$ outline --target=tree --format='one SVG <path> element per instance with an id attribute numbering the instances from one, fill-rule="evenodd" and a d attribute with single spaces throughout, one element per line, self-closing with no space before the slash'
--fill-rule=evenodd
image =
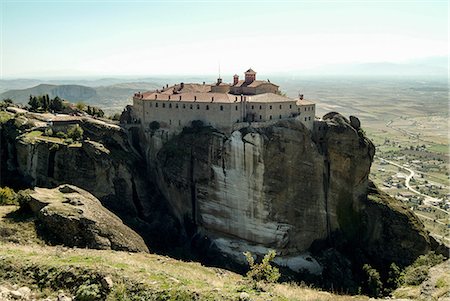
<path id="1" fill-rule="evenodd" d="M 378 271 L 374 268 L 372 268 L 369 264 L 365 264 L 363 267 L 363 272 L 365 273 L 366 277 L 366 286 L 367 292 L 370 296 L 374 297 L 378 297 L 381 296 L 383 285 L 381 281 L 380 275 Z"/>
<path id="2" fill-rule="evenodd" d="M 274 267 L 270 264 L 273 260 L 275 258 L 276 254 L 274 250 L 270 250 L 264 257 L 260 263 L 256 265 L 254 258 L 250 252 L 243 252 L 251 269 L 247 272 L 246 276 L 256 282 L 263 281 L 271 283 L 277 282 L 280 276 L 279 269 Z"/>
<path id="3" fill-rule="evenodd" d="M 10 98 L 7 98 L 3 99 L 3 101 L 4 103 L 9 105 L 13 104 L 13 100 Z"/>
<path id="4" fill-rule="evenodd" d="M 30 95 L 29 101 L 28 104 L 29 104 L 32 111 L 35 111 L 42 106 L 41 100 L 35 96 Z"/>
<path id="5" fill-rule="evenodd" d="M 62 110 L 64 106 L 62 100 L 57 96 L 51 100 L 50 103 L 49 109 L 53 111 L 58 112 L 62 111 Z"/>
<path id="6" fill-rule="evenodd" d="M 84 132 L 82 128 L 77 124 L 70 127 L 67 132 L 67 137 L 72 139 L 75 141 L 81 140 L 83 136 Z"/>

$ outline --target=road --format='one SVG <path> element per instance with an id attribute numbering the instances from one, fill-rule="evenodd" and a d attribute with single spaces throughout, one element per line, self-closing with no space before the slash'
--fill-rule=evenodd
<path id="1" fill-rule="evenodd" d="M 389 164 L 396 166 L 409 172 L 409 174 L 406 178 L 405 180 L 405 184 L 406 188 L 414 193 L 424 197 L 424 203 L 439 211 L 443 212 L 447 214 L 450 214 L 449 212 L 431 204 L 433 202 L 439 202 L 440 200 L 438 199 L 424 194 L 411 187 L 410 182 L 413 177 L 414 177 L 415 173 L 412 169 L 405 167 L 404 166 L 389 160 L 376 156 L 376 158 L 383 162 L 383 161 Z"/>

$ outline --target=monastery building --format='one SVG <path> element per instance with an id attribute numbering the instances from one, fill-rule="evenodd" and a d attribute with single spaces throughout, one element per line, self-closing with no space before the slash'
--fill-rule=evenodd
<path id="1" fill-rule="evenodd" d="M 239 123 L 259 123 L 291 118 L 298 118 L 307 128 L 312 129 L 315 116 L 315 104 L 304 99 L 302 94 L 297 100 L 284 96 L 279 92 L 279 87 L 269 81 L 257 80 L 255 71 L 250 69 L 245 72 L 245 80 L 240 80 L 238 75 L 234 75 L 232 84 L 224 83 L 220 77 L 215 84 L 182 83 L 171 86 L 167 85 L 160 90 L 134 94 L 133 101 L 133 114 L 136 121 L 146 126 L 155 121 L 159 123 L 162 128 L 180 129 L 186 126 L 190 126 L 192 121 L 199 120 L 206 125 L 210 125 L 216 128 L 224 128 L 228 129 Z"/>

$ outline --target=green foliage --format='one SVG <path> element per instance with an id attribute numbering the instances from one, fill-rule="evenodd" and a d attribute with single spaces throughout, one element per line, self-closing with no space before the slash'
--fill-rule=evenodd
<path id="1" fill-rule="evenodd" d="M 85 103 L 80 101 L 81 102 L 77 102 L 75 106 L 76 106 L 76 108 L 80 111 L 85 111 L 86 109 L 86 105 Z"/>
<path id="2" fill-rule="evenodd" d="M 17 194 L 11 188 L 7 187 L 0 187 L 0 205 L 17 205 L 18 203 L 17 198 Z"/>
<path id="3" fill-rule="evenodd" d="M 432 267 L 443 262 L 444 260 L 444 256 L 440 254 L 436 254 L 435 252 L 430 252 L 426 254 L 419 256 L 414 263 L 406 268 L 403 273 L 401 277 L 401 282 L 407 285 L 419 285 L 427 278 L 429 270 Z"/>
<path id="4" fill-rule="evenodd" d="M 246 258 L 250 268 L 246 275 L 250 279 L 256 282 L 262 281 L 270 283 L 274 283 L 277 282 L 280 276 L 279 269 L 274 267 L 270 264 L 276 256 L 276 252 L 274 250 L 270 250 L 264 257 L 261 262 L 257 264 L 254 259 L 250 252 L 243 252 Z"/>
<path id="5" fill-rule="evenodd" d="M 97 107 L 93 106 L 87 106 L 86 113 L 92 116 L 103 117 L 104 117 L 104 111 Z"/>
<path id="6" fill-rule="evenodd" d="M 63 132 L 60 131 L 56 133 L 56 137 L 63 139 L 67 138 L 67 135 Z"/>
<path id="7" fill-rule="evenodd" d="M 393 290 L 397 288 L 401 285 L 401 269 L 394 263 L 393 262 L 390 266 L 388 273 L 388 278 L 386 282 L 387 288 L 388 286 L 389 291 Z"/>
<path id="8" fill-rule="evenodd" d="M 152 121 L 149 125 L 150 130 L 154 132 L 155 131 L 159 129 L 160 127 L 160 123 L 156 121 Z"/>
<path id="9" fill-rule="evenodd" d="M 63 141 L 65 142 L 63 143 L 70 144 L 68 145 L 73 144 L 74 140 L 71 138 L 67 138 Z"/>
<path id="10" fill-rule="evenodd" d="M 78 141 L 82 139 L 83 137 L 84 132 L 82 128 L 77 124 L 72 126 L 67 130 L 67 137 L 73 139 L 74 141 Z"/>
<path id="11" fill-rule="evenodd" d="M 76 296 L 76 300 L 83 301 L 92 301 L 101 300 L 102 296 L 101 295 L 100 288 L 98 284 L 92 284 L 87 283 L 80 285 L 77 290 L 75 296 Z"/>
<path id="12" fill-rule="evenodd" d="M 365 282 L 368 295 L 373 297 L 377 297 L 381 296 L 382 292 L 383 284 L 381 280 L 379 272 L 368 264 L 363 265 L 363 271 L 365 275 L 366 279 Z"/>
<path id="13" fill-rule="evenodd" d="M 33 111 L 41 111 L 48 112 L 46 111 L 61 112 L 64 107 L 63 101 L 57 96 L 51 100 L 48 94 L 45 95 L 37 96 L 30 95 L 28 105 L 30 106 L 30 110 Z"/>
<path id="14" fill-rule="evenodd" d="M 30 195 L 31 190 L 27 190 L 29 189 L 25 190 L 20 190 L 17 194 L 17 201 L 20 207 L 23 208 L 27 206 L 31 198 Z"/>
<path id="15" fill-rule="evenodd" d="M 46 128 L 43 134 L 44 136 L 48 136 L 49 137 L 53 136 L 53 134 L 54 134 L 52 129 L 49 127 L 47 128 Z"/>

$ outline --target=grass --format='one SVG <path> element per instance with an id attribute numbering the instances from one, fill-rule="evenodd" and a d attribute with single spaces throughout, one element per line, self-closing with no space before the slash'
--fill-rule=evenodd
<path id="1" fill-rule="evenodd" d="M 6 122 L 14 117 L 14 114 L 6 112 L 7 111 L 0 111 L 0 124 L 2 124 Z"/>
<path id="2" fill-rule="evenodd" d="M 341 296 L 294 284 L 284 284 L 262 285 L 263 291 L 255 291 L 250 283 L 241 275 L 222 269 L 203 266 L 195 262 L 186 262 L 155 254 L 69 248 L 58 246 L 47 246 L 37 238 L 33 218 L 18 215 L 16 206 L 0 206 L 0 229 L 4 227 L 13 227 L 16 240 L 12 241 L 3 238 L 0 248 L 0 282 L 7 281 L 12 284 L 27 285 L 46 294 L 63 289 L 74 294 L 79 286 L 87 281 L 98 284 L 100 279 L 106 275 L 110 276 L 116 285 L 114 290 L 106 296 L 107 300 L 136 300 L 204 300 L 237 300 L 242 291 L 249 293 L 251 300 L 313 300 L 322 301 L 369 300 L 363 296 Z"/>

